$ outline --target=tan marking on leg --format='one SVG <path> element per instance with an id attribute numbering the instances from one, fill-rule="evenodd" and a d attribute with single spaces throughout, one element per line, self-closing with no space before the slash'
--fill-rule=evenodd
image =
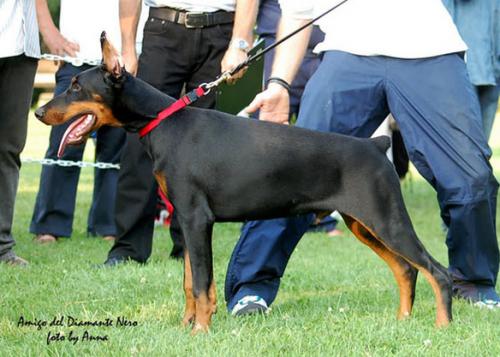
<path id="1" fill-rule="evenodd" d="M 217 311 L 217 306 L 216 287 L 215 280 L 213 279 L 209 289 L 208 296 L 210 303 L 212 307 L 212 312 L 214 315 Z"/>
<path id="2" fill-rule="evenodd" d="M 200 332 L 208 332 L 209 326 L 211 321 L 211 317 L 213 312 L 213 307 L 209 298 L 206 292 L 201 292 L 199 296 L 196 299 L 196 313 L 195 324 L 193 328 L 192 335 L 196 334 Z"/>
<path id="3" fill-rule="evenodd" d="M 400 294 L 400 304 L 397 319 L 403 319 L 409 317 L 412 310 L 414 291 L 412 282 L 405 273 L 405 269 L 399 260 L 402 259 L 390 251 L 375 238 L 370 236 L 369 231 L 364 228 L 364 226 L 357 221 L 344 215 L 344 219 L 348 227 L 359 240 L 370 248 L 380 257 L 384 260 L 392 271 L 398 285 Z"/>
<path id="4" fill-rule="evenodd" d="M 182 322 L 185 327 L 195 320 L 196 308 L 196 304 L 195 299 L 193 293 L 193 288 L 192 273 L 190 261 L 189 254 L 186 248 L 184 250 L 184 287 L 186 303 L 184 316 Z"/>
<path id="5" fill-rule="evenodd" d="M 436 327 L 443 327 L 449 325 L 450 321 L 450 315 L 448 313 L 445 302 L 444 302 L 442 297 L 441 290 L 437 281 L 434 277 L 427 269 L 404 257 L 403 258 L 416 268 L 423 273 L 426 278 L 429 282 L 434 291 L 435 295 L 436 305 Z M 389 251 L 398 256 L 400 255 L 396 253 L 391 250 L 384 244 L 383 240 L 378 237 L 374 232 L 360 221 L 353 217 L 350 217 L 361 225 Z"/>
<path id="6" fill-rule="evenodd" d="M 423 268 L 419 268 L 427 279 L 431 285 L 434 291 L 436 298 L 437 306 L 436 323 L 435 321 L 437 327 L 445 327 L 449 325 L 450 321 L 447 311 L 446 306 L 444 303 L 439 285 L 436 280 L 429 271 Z"/>
<path id="7" fill-rule="evenodd" d="M 154 174 L 156 180 L 162 192 L 168 197 L 168 190 L 166 180 L 166 176 L 160 171 L 155 171 Z"/>

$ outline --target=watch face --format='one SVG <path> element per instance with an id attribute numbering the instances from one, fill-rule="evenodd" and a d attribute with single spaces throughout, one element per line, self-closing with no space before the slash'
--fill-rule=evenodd
<path id="1" fill-rule="evenodd" d="M 246 41 L 244 40 L 239 40 L 238 45 L 238 47 L 244 49 L 248 48 L 248 45 Z"/>
<path id="2" fill-rule="evenodd" d="M 235 40 L 233 45 L 234 47 L 239 49 L 246 50 L 249 48 L 249 44 L 245 40 L 241 39 L 236 39 L 238 40 Z"/>

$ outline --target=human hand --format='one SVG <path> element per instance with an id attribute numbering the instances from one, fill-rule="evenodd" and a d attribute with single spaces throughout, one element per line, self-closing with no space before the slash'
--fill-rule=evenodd
<path id="1" fill-rule="evenodd" d="M 253 113 L 260 109 L 260 114 L 259 119 L 281 124 L 288 124 L 289 116 L 289 93 L 284 87 L 276 83 L 269 83 L 268 89 L 258 94 L 254 99 L 243 111 L 247 113 Z"/>
<path id="2" fill-rule="evenodd" d="M 247 53 L 240 49 L 239 48 L 229 47 L 226 52 L 222 60 L 221 65 L 221 69 L 222 73 L 229 72 L 245 61 L 247 58 Z M 243 76 L 247 68 L 245 67 L 232 76 L 228 79 L 226 81 L 230 84 L 234 83 Z"/>
<path id="3" fill-rule="evenodd" d="M 81 49 L 77 43 L 68 40 L 54 27 L 43 32 L 42 33 L 43 39 L 48 48 L 50 53 L 57 55 L 62 56 L 68 55 L 72 57 L 77 57 L 77 52 Z"/>
<path id="4" fill-rule="evenodd" d="M 130 73 L 131 75 L 136 76 L 137 72 L 138 64 L 137 55 L 136 53 L 135 48 L 129 51 L 123 51 L 122 56 L 122 58 L 126 71 Z"/>

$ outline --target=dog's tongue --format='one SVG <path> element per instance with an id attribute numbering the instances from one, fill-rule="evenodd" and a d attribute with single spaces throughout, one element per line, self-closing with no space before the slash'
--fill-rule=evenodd
<path id="1" fill-rule="evenodd" d="M 58 157 L 61 158 L 64 152 L 65 147 L 69 144 L 80 142 L 82 138 L 82 135 L 86 134 L 89 130 L 87 129 L 94 123 L 94 116 L 91 114 L 87 114 L 82 116 L 77 119 L 68 127 L 63 136 L 61 140 L 60 145 L 58 151 Z"/>

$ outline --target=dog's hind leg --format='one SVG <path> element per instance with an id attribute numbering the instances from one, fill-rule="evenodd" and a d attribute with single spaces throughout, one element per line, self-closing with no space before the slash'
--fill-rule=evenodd
<path id="1" fill-rule="evenodd" d="M 364 160 L 365 165 L 363 169 L 372 174 L 365 184 L 356 186 L 356 199 L 353 200 L 350 190 L 338 191 L 330 206 L 335 207 L 341 212 L 350 216 L 391 253 L 402 258 L 423 274 L 432 286 L 436 301 L 436 326 L 447 326 L 452 318 L 452 282 L 447 270 L 430 255 L 418 238 L 404 203 L 399 181 L 392 165 L 384 156 L 373 156 L 368 160 Z M 359 173 L 354 172 L 353 176 L 345 179 L 354 182 L 359 182 Z"/>
<path id="2" fill-rule="evenodd" d="M 384 224 L 378 229 L 372 229 L 361 220 L 356 217 L 354 219 L 377 240 L 389 251 L 402 258 L 422 272 L 433 288 L 436 300 L 437 313 L 436 316 L 436 325 L 439 327 L 448 325 L 452 318 L 452 284 L 451 279 L 445 268 L 440 265 L 426 250 L 417 237 L 412 227 L 408 216 L 404 214 L 402 210 L 397 211 L 392 211 L 393 215 L 390 219 L 394 222 L 390 225 Z"/>
<path id="3" fill-rule="evenodd" d="M 425 249 L 415 235 L 415 241 L 419 244 L 420 251 L 417 251 L 415 246 L 411 247 L 402 244 L 390 245 L 393 242 L 381 241 L 387 248 L 405 259 L 419 270 L 426 278 L 429 282 L 434 292 L 436 301 L 436 326 L 439 327 L 447 326 L 452 320 L 452 281 L 446 269 L 437 262 Z M 399 232 L 402 234 L 408 233 L 406 232 Z"/>
<path id="4" fill-rule="evenodd" d="M 213 221 L 209 219 L 202 209 L 194 208 L 188 215 L 182 214 L 178 209 L 178 218 L 185 238 L 186 248 L 188 255 L 189 264 L 184 267 L 186 271 L 185 276 L 189 277 L 189 266 L 191 271 L 192 281 L 192 295 L 194 298 L 194 307 L 195 311 L 194 318 L 193 334 L 200 332 L 207 332 L 210 324 L 212 314 L 215 312 L 216 306 L 215 284 L 213 277 L 212 248 L 212 233 Z M 192 318 L 192 304 L 187 293 L 186 309 L 187 315 L 183 318 L 187 319 Z"/>
<path id="5" fill-rule="evenodd" d="M 381 258 L 388 264 L 393 273 L 399 288 L 400 296 L 400 303 L 397 318 L 403 319 L 409 316 L 412 310 L 415 294 L 415 287 L 417 278 L 418 270 L 411 265 L 405 260 L 389 250 L 382 244 L 361 224 L 350 216 L 343 214 L 342 216 L 346 225 L 360 241 L 369 247 Z"/>

